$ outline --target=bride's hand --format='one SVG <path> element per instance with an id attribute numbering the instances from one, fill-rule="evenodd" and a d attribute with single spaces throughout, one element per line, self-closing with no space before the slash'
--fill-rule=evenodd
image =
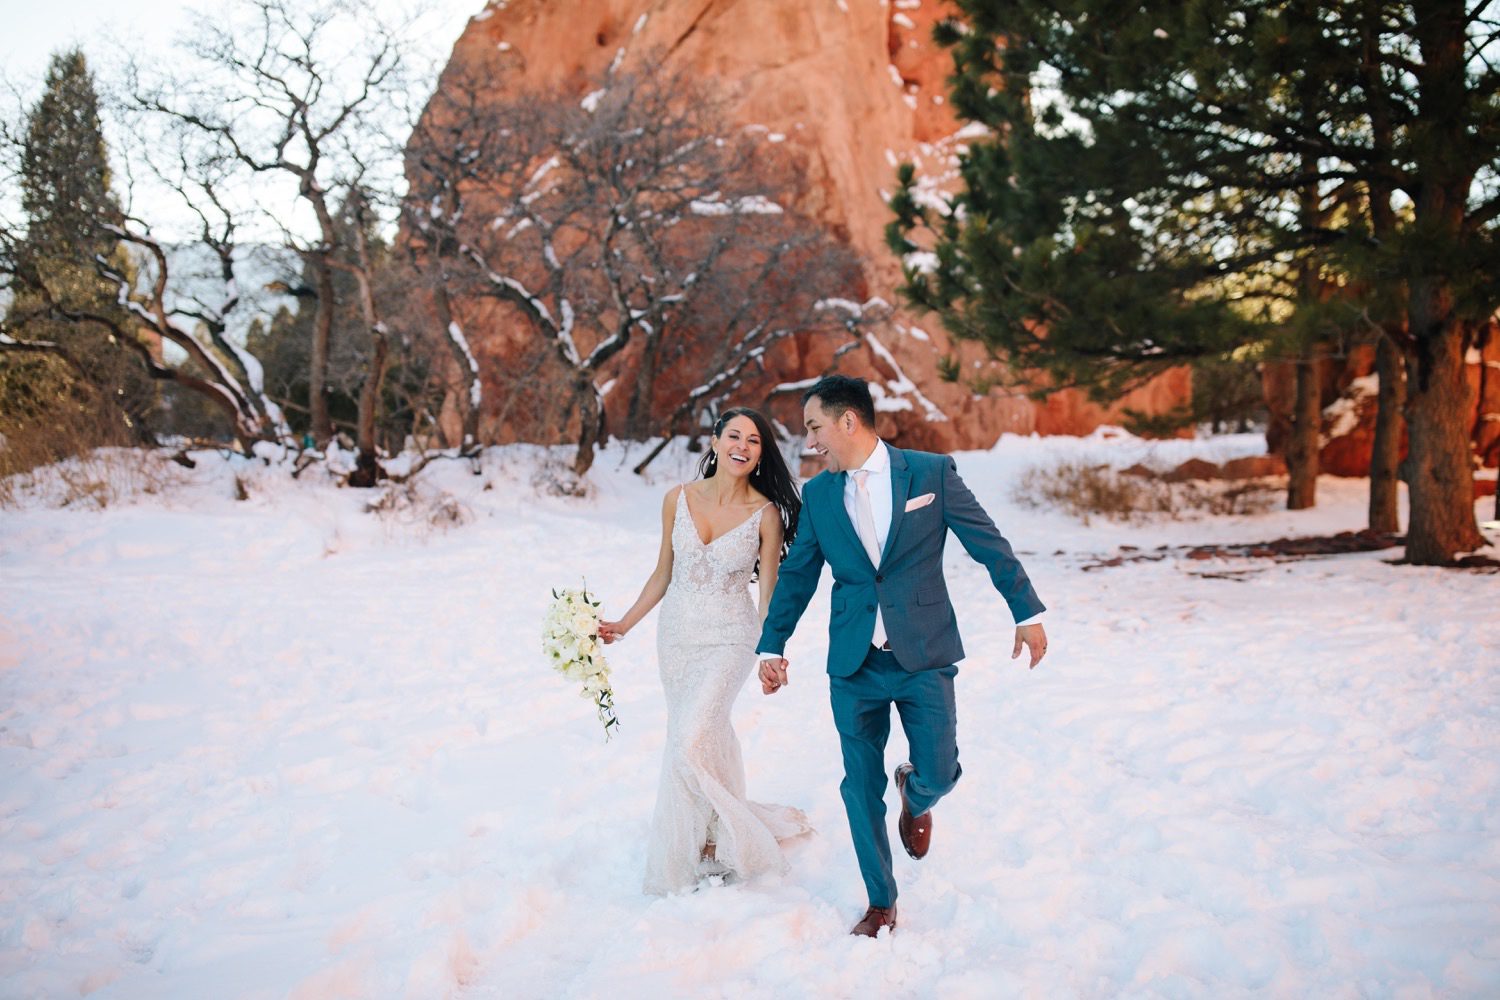
<path id="1" fill-rule="evenodd" d="M 599 620 L 599 639 L 607 645 L 624 638 L 629 629 L 622 628 L 620 622 L 615 622 Z"/>

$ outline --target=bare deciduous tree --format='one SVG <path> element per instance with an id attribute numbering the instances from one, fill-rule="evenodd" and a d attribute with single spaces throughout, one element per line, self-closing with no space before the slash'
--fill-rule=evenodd
<path id="1" fill-rule="evenodd" d="M 336 224 L 334 202 L 357 184 L 372 186 L 365 164 L 391 161 L 388 134 L 411 87 L 402 56 L 401 29 L 382 20 L 364 3 L 321 3 L 309 7 L 286 0 L 256 0 L 228 8 L 220 18 L 202 20 L 186 48 L 210 86 L 188 86 L 184 78 L 151 84 L 135 81 L 135 104 L 219 143 L 223 156 L 254 175 L 286 177 L 295 184 L 296 199 L 311 212 L 318 236 L 311 244 L 296 238 L 286 219 L 280 219 L 287 240 L 309 264 L 315 280 L 316 316 L 310 353 L 308 406 L 314 439 L 323 444 L 332 436 L 332 425 L 327 405 L 329 345 L 335 307 L 334 270 L 353 271 L 364 289 L 370 276 Z M 383 335 L 375 318 L 369 328 L 378 341 Z M 375 460 L 372 452 L 361 456 L 361 467 Z M 351 22 L 357 31 L 339 30 Z"/>
<path id="2" fill-rule="evenodd" d="M 633 368 L 624 434 L 643 438 L 664 429 L 657 420 L 664 409 L 670 424 L 710 401 L 714 388 L 738 383 L 778 339 L 820 325 L 814 302 L 861 285 L 853 257 L 819 226 L 782 206 L 787 175 L 766 142 L 727 125 L 711 97 L 677 76 L 608 74 L 584 100 L 520 92 L 499 100 L 494 80 L 447 78 L 418 128 L 408 154 L 413 192 L 405 215 L 421 256 L 444 277 L 440 296 L 450 320 L 456 368 L 478 373 L 452 305 L 458 299 L 498 301 L 537 338 L 550 345 L 578 416 L 576 473 L 587 472 L 603 429 L 602 383 L 628 361 Z M 476 379 L 466 377 L 471 422 L 480 397 Z"/>
<path id="3" fill-rule="evenodd" d="M 51 354 L 60 358 L 96 392 L 107 398 L 119 387 L 96 383 L 95 374 L 62 344 L 27 337 L 23 330 L 34 319 L 61 321 L 102 330 L 115 350 L 135 356 L 152 379 L 175 382 L 205 397 L 228 417 L 232 431 L 242 446 L 286 433 L 279 409 L 267 398 L 259 381 L 259 364 L 225 334 L 228 318 L 240 301 L 235 280 L 236 220 L 220 198 L 212 163 L 200 163 L 196 174 L 184 173 L 172 188 L 201 224 L 200 238 L 218 262 L 223 294 L 215 304 L 181 292 L 171 279 L 170 254 L 144 223 L 121 212 L 93 221 L 101 236 L 138 251 L 127 255 L 96 256 L 94 266 L 116 298 L 110 310 L 80 306 L 58 298 L 38 268 L 37 255 L 21 252 L 22 224 L 0 218 L 0 281 L 14 303 L 17 292 L 30 304 L 30 309 L 8 308 L 0 327 L 0 350 Z M 158 344 L 174 343 L 194 362 L 191 368 L 166 363 Z M 7 132 L 4 137 L 7 164 L 19 155 L 18 138 Z M 185 165 L 191 151 L 185 145 L 174 152 Z"/>

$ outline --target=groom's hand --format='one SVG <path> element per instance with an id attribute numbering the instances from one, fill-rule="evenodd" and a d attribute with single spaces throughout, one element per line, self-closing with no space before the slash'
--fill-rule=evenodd
<path id="1" fill-rule="evenodd" d="M 785 658 L 776 657 L 761 659 L 759 666 L 759 675 L 762 685 L 764 694 L 771 695 L 790 682 L 787 674 L 788 662 Z"/>
<path id="2" fill-rule="evenodd" d="M 1047 640 L 1043 625 L 1039 623 L 1016 627 L 1012 659 L 1016 659 L 1020 654 L 1024 643 L 1028 649 L 1030 656 L 1030 661 L 1028 669 L 1034 668 L 1045 656 L 1047 649 Z"/>

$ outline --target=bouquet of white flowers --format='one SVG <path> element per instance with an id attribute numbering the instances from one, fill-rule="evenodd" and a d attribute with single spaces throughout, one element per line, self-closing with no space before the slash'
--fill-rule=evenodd
<path id="1" fill-rule="evenodd" d="M 552 590 L 554 599 L 547 612 L 543 632 L 543 651 L 555 670 L 567 677 L 582 684 L 582 696 L 594 702 L 608 742 L 613 728 L 619 724 L 614 712 L 608 665 L 603 653 L 599 633 L 598 603 L 591 596 L 585 589 Z"/>

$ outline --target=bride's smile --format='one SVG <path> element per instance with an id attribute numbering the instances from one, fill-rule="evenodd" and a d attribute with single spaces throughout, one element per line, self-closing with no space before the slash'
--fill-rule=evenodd
<path id="1" fill-rule="evenodd" d="M 759 466 L 762 453 L 762 441 L 754 421 L 743 415 L 733 417 L 726 425 L 722 433 L 713 442 L 718 464 L 731 474 L 738 476 L 753 474 Z"/>

